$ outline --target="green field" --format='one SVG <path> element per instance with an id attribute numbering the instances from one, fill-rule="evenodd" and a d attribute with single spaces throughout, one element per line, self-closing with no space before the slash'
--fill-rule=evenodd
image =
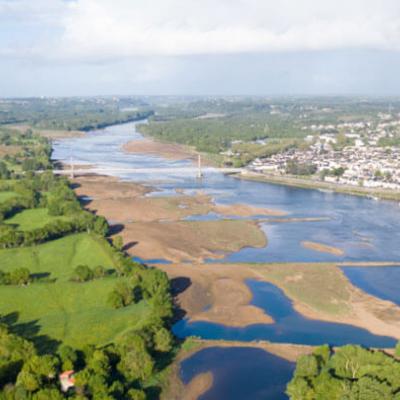
<path id="1" fill-rule="evenodd" d="M 110 277 L 96 280 L 86 283 L 76 283 L 70 281 L 73 268 L 80 264 L 85 264 L 91 267 L 102 265 L 107 268 L 113 268 L 112 259 L 102 244 L 93 237 L 87 234 L 75 234 L 34 247 L 0 250 L 1 270 L 10 271 L 16 268 L 23 267 L 29 268 L 32 273 L 51 273 L 50 278 L 56 278 L 56 282 L 52 283 L 42 282 L 33 283 L 27 287 L 0 286 L 0 315 L 4 316 L 14 313 L 18 315 L 17 324 L 30 323 L 39 328 L 38 334 L 45 335 L 76 347 L 80 347 L 87 343 L 104 344 L 113 340 L 125 331 L 139 325 L 149 310 L 144 302 L 115 310 L 106 304 L 107 296 L 120 278 Z"/>
<path id="2" fill-rule="evenodd" d="M 37 208 L 35 209 L 30 209 L 22 211 L 16 214 L 12 217 L 7 219 L 4 223 L 9 224 L 16 225 L 18 230 L 26 231 L 45 226 L 48 223 L 58 219 L 66 220 L 69 218 L 64 216 L 59 216 L 55 217 L 48 214 L 47 208 Z"/>
<path id="3" fill-rule="evenodd" d="M 1 192 L 0 193 L 0 202 L 2 202 L 9 199 L 14 197 L 18 195 L 14 192 L 10 191 L 3 191 Z"/>

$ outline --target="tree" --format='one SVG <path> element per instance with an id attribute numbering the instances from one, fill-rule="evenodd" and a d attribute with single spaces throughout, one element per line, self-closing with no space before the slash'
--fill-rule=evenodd
<path id="1" fill-rule="evenodd" d="M 171 333 L 165 328 L 163 327 L 156 331 L 154 337 L 155 350 L 162 352 L 167 352 L 171 350 L 172 346 L 172 337 Z"/>
<path id="2" fill-rule="evenodd" d="M 78 265 L 74 270 L 73 277 L 72 275 L 72 280 L 79 282 L 86 282 L 92 280 L 94 277 L 93 271 L 86 265 Z"/>
<path id="3" fill-rule="evenodd" d="M 10 172 L 7 167 L 6 163 L 2 161 L 0 161 L 0 178 L 3 179 L 9 179 L 10 177 Z"/>
<path id="4" fill-rule="evenodd" d="M 136 389 L 130 389 L 127 394 L 128 399 L 131 400 L 146 400 L 146 394 L 142 390 Z"/>
<path id="5" fill-rule="evenodd" d="M 123 299 L 120 293 L 119 293 L 115 290 L 113 290 L 113 291 L 109 293 L 107 300 L 107 304 L 111 306 L 112 308 L 117 309 L 124 307 L 124 304 Z"/>
<path id="6" fill-rule="evenodd" d="M 107 271 L 103 266 L 99 265 L 93 269 L 93 272 L 94 278 L 102 278 L 106 276 L 107 272 Z"/>
<path id="7" fill-rule="evenodd" d="M 313 353 L 312 355 L 300 356 L 297 362 L 295 374 L 295 376 L 304 377 L 312 377 L 317 376 L 319 372 L 318 363 L 316 356 Z"/>
<path id="8" fill-rule="evenodd" d="M 44 383 L 50 381 L 56 377 L 57 369 L 58 365 L 58 361 L 56 357 L 50 355 L 46 355 L 42 356 L 35 355 L 25 362 L 21 371 L 17 378 L 17 384 L 23 386 L 27 391 L 32 392 L 36 391 L 41 388 Z"/>
<path id="9" fill-rule="evenodd" d="M 381 400 L 397 399 L 400 388 L 400 362 L 391 356 L 380 351 L 373 351 L 358 346 L 348 345 L 339 348 L 333 353 L 328 346 L 322 346 L 318 348 L 311 355 L 299 357 L 293 379 L 287 385 L 287 393 L 291 400 L 313 400 L 318 399 L 341 400 Z"/>
<path id="10" fill-rule="evenodd" d="M 340 177 L 344 175 L 345 169 L 343 167 L 339 167 L 332 170 L 332 175 L 336 177 Z"/>
<path id="11" fill-rule="evenodd" d="M 395 348 L 395 356 L 398 358 L 400 358 L 400 341 L 398 341 Z"/>
<path id="12" fill-rule="evenodd" d="M 104 217 L 100 216 L 97 216 L 95 220 L 93 228 L 94 232 L 102 236 L 106 236 L 108 232 L 109 228 L 107 221 Z"/>
<path id="13" fill-rule="evenodd" d="M 32 399 L 35 400 L 62 400 L 66 398 L 61 394 L 59 390 L 54 388 L 53 389 L 49 388 L 44 389 L 40 390 L 34 394 Z"/>
<path id="14" fill-rule="evenodd" d="M 120 294 L 122 298 L 124 306 L 130 305 L 134 300 L 133 291 L 131 287 L 129 286 L 127 282 L 118 282 L 116 285 L 114 290 Z"/>
<path id="15" fill-rule="evenodd" d="M 147 379 L 153 374 L 154 362 L 147 350 L 144 339 L 139 335 L 135 333 L 130 333 L 123 338 L 118 344 L 118 348 L 120 356 L 120 361 L 117 366 L 118 370 L 129 380 L 143 380 Z"/>
<path id="16" fill-rule="evenodd" d="M 377 379 L 368 376 L 364 376 L 354 383 L 352 387 L 351 394 L 350 398 L 354 399 L 373 400 L 393 400 L 393 395 L 392 388 L 385 382 L 381 382 Z"/>
<path id="17" fill-rule="evenodd" d="M 113 245 L 116 249 L 121 251 L 124 245 L 123 238 L 120 236 L 115 236 L 112 241 L 113 243 Z"/>
<path id="18" fill-rule="evenodd" d="M 29 269 L 25 268 L 19 268 L 17 269 L 16 269 L 10 273 L 10 280 L 11 284 L 18 285 L 26 285 L 31 282 L 31 275 Z"/>
<path id="19" fill-rule="evenodd" d="M 65 371 L 69 370 L 73 370 L 78 359 L 78 357 L 76 351 L 70 346 L 66 345 L 62 345 L 59 350 L 58 352 L 62 363 L 62 370 Z"/>

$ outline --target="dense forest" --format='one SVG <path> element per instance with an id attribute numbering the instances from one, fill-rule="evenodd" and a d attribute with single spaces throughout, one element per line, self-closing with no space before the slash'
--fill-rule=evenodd
<path id="1" fill-rule="evenodd" d="M 0 124 L 26 124 L 38 129 L 73 130 L 79 130 L 86 131 L 94 129 L 99 129 L 109 125 L 139 120 L 146 118 L 152 115 L 152 111 L 143 101 L 129 98 L 118 98 L 106 97 L 104 98 L 50 98 L 16 99 L 4 100 L 0 102 Z"/>

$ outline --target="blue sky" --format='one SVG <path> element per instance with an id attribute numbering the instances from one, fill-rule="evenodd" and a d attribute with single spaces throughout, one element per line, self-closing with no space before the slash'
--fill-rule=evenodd
<path id="1" fill-rule="evenodd" d="M 10 96 L 132 94 L 252 94 L 263 95 L 302 94 L 343 94 L 400 95 L 400 2 L 396 0 L 279 0 L 146 0 L 0 0 L 0 97 Z"/>

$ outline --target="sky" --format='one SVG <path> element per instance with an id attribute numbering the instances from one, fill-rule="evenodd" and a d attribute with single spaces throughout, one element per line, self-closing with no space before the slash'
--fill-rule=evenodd
<path id="1" fill-rule="evenodd" d="M 99 95 L 295 95 L 400 95 L 400 0 L 129 0 L 0 0 L 0 97 Z"/>

